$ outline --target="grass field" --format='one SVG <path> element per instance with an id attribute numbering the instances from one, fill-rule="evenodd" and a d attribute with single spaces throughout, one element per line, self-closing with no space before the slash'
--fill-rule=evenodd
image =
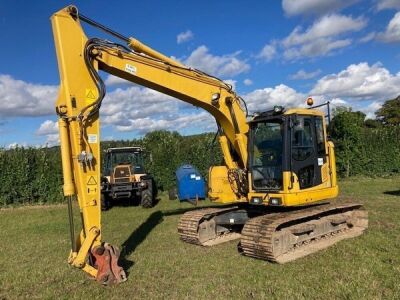
<path id="1" fill-rule="evenodd" d="M 170 201 L 163 197 L 156 207 L 147 210 L 140 207 L 116 207 L 103 214 L 104 240 L 122 247 L 122 261 L 129 274 L 128 281 L 118 286 L 103 287 L 88 279 L 82 271 L 70 267 L 66 262 L 70 245 L 68 231 L 66 206 L 28 207 L 0 210 L 0 299 L 28 298 L 69 299 L 95 298 L 130 299 L 134 298 L 151 299 L 159 298 L 222 299 L 230 298 L 251 299 L 268 298 L 289 299 L 400 299 L 400 176 L 384 179 L 371 179 L 361 178 L 341 181 L 341 196 L 363 203 L 369 212 L 370 228 L 365 234 L 355 239 L 343 241 L 326 250 L 285 265 L 278 265 L 241 256 L 237 251 L 237 241 L 210 248 L 203 248 L 182 243 L 179 239 L 176 230 L 178 220 L 183 211 L 193 208 L 190 204 Z"/>

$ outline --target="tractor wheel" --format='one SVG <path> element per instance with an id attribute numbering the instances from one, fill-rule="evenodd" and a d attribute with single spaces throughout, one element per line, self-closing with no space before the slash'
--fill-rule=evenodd
<path id="1" fill-rule="evenodd" d="M 102 211 L 106 211 L 110 208 L 110 204 L 109 201 L 108 196 L 104 195 L 106 194 L 101 193 L 101 209 Z"/>
<path id="2" fill-rule="evenodd" d="M 147 208 L 151 208 L 153 205 L 153 197 L 151 188 L 146 188 L 148 189 L 143 190 L 141 194 L 141 203 L 142 207 Z"/>
<path id="3" fill-rule="evenodd" d="M 177 198 L 177 190 L 175 186 L 173 189 L 172 187 L 169 191 L 169 200 L 176 200 Z"/>

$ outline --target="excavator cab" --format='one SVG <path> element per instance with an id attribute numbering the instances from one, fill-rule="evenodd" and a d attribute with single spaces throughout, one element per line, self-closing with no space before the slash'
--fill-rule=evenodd
<path id="1" fill-rule="evenodd" d="M 285 114 L 283 108 L 279 107 L 273 110 L 265 112 L 257 116 L 250 122 L 249 147 L 249 170 L 252 176 L 252 188 L 257 192 L 283 192 L 286 187 L 291 188 L 292 177 L 289 182 L 284 182 L 284 172 L 289 172 L 298 178 L 299 189 L 302 190 L 321 185 L 328 177 L 328 166 L 323 167 L 327 162 L 327 158 L 328 154 L 325 145 L 324 119 L 322 115 L 308 114 L 293 112 L 289 114 Z"/>

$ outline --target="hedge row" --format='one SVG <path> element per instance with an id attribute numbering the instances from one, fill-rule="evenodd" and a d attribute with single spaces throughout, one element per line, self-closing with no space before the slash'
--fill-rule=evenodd
<path id="1" fill-rule="evenodd" d="M 338 174 L 342 177 L 346 177 L 358 175 L 375 176 L 385 176 L 400 172 L 400 128 L 396 127 L 383 127 L 378 129 L 372 128 L 361 128 L 357 140 L 343 139 L 335 142 L 336 157 Z"/>
<path id="2" fill-rule="evenodd" d="M 54 203 L 64 201 L 62 190 L 62 177 L 61 160 L 59 147 L 51 148 L 19 148 L 7 150 L 0 148 L 0 205 L 41 203 Z M 136 145 L 144 147 L 147 152 L 152 154 L 152 160 L 148 154 L 145 159 L 145 167 L 155 178 L 161 189 L 168 189 L 174 185 L 174 172 L 181 164 L 188 163 L 196 166 L 203 175 L 207 174 L 208 167 L 213 164 L 219 164 L 222 158 L 217 141 L 213 148 L 209 148 L 215 134 L 208 133 L 192 136 L 182 136 L 175 132 L 158 131 L 147 134 L 143 139 L 102 142 L 102 150 L 111 147 L 131 146 Z"/>
<path id="3" fill-rule="evenodd" d="M 19 148 L 7 150 L 0 150 L 0 205 L 38 203 L 51 203 L 63 201 L 62 188 L 62 174 L 59 147 L 51 148 Z M 102 142 L 102 148 L 138 145 L 142 146 L 148 151 L 152 153 L 152 161 L 148 155 L 145 161 L 145 166 L 149 172 L 153 174 L 159 186 L 166 190 L 174 185 L 174 171 L 185 162 L 197 167 L 203 175 L 206 175 L 210 165 L 222 163 L 222 157 L 217 140 L 212 148 L 211 145 L 215 134 L 208 133 L 192 136 L 182 136 L 175 132 L 157 131 L 147 134 L 144 138 L 135 140 Z M 380 176 L 400 171 L 400 129 L 396 127 L 366 128 L 359 126 L 349 133 L 342 133 L 339 137 L 337 131 L 331 129 L 336 147 L 337 168 L 340 176 L 366 175 Z M 347 131 L 349 126 L 344 127 Z"/>
<path id="4" fill-rule="evenodd" d="M 334 117 L 329 127 L 330 135 L 335 143 L 337 167 L 339 175 L 347 177 L 356 175 L 379 176 L 386 175 L 400 171 L 400 127 L 397 125 L 385 125 L 378 120 L 365 120 L 366 115 L 358 111 L 354 112 L 345 108 L 334 111 Z"/>
<path id="5" fill-rule="evenodd" d="M 46 203 L 47 202 L 59 202 L 63 200 L 61 186 L 62 182 L 60 154 L 58 148 L 44 148 L 40 149 L 30 148 L 18 148 L 10 150 L 0 150 L 0 204 L 4 205 L 11 204 Z"/>

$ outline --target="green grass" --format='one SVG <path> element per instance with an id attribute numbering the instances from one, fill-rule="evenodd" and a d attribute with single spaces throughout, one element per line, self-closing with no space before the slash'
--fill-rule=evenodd
<path id="1" fill-rule="evenodd" d="M 118 298 L 223 299 L 229 298 L 256 299 L 262 298 L 291 299 L 396 299 L 400 297 L 400 176 L 386 179 L 357 178 L 340 182 L 342 196 L 364 204 L 368 210 L 370 223 L 369 230 L 362 236 L 354 239 L 343 241 L 328 249 L 285 265 L 278 265 L 241 256 L 237 251 L 237 242 L 231 242 L 211 248 L 203 248 L 183 243 L 179 240 L 176 229 L 182 210 L 193 208 L 190 204 L 167 200 L 164 195 L 156 207 L 147 210 L 140 207 L 116 207 L 103 214 L 104 240 L 121 246 L 125 265 L 129 274 L 128 281 L 118 286 L 103 287 L 88 279 L 82 271 L 70 267 L 66 261 L 70 247 L 66 206 L 35 207 L 0 210 L 0 299 L 29 298 L 61 299 L 102 298 Z"/>

